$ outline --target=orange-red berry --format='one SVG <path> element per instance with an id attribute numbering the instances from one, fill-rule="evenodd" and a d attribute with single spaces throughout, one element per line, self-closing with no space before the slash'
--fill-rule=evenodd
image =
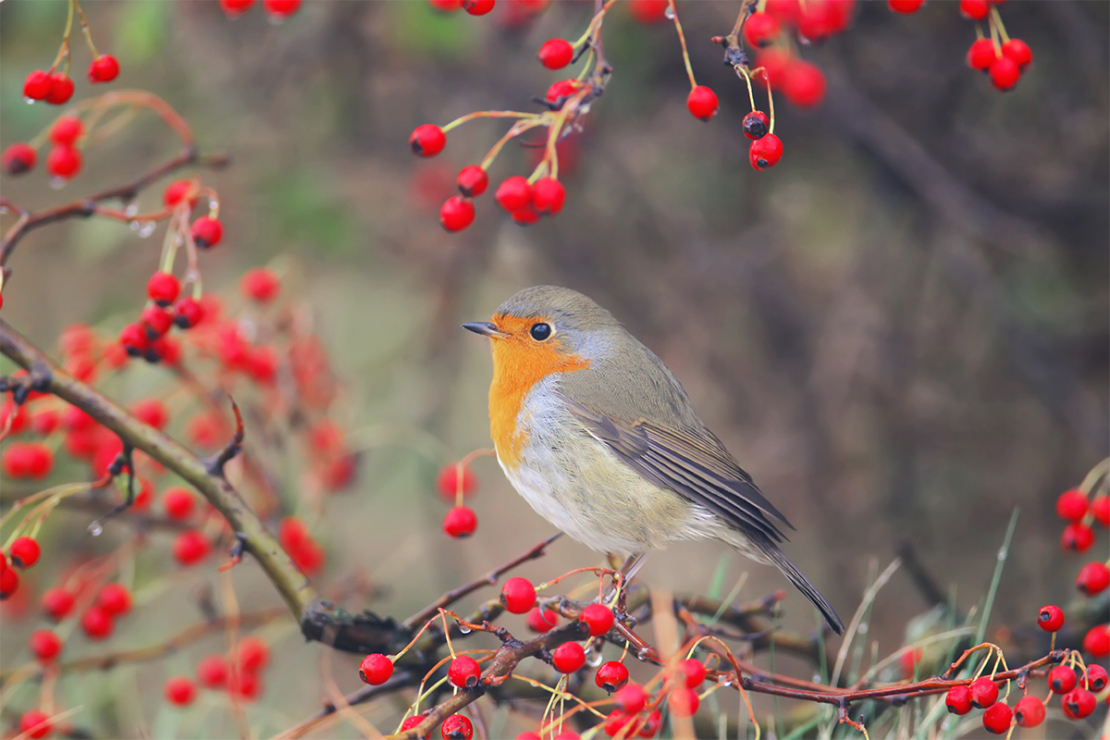
<path id="1" fill-rule="evenodd" d="M 610 694 L 619 689 L 626 684 L 629 678 L 629 672 L 626 666 L 622 663 L 618 661 L 609 661 L 600 666 L 595 676 L 595 682 L 597 686 L 603 689 Z"/>
<path id="2" fill-rule="evenodd" d="M 171 678 L 165 683 L 164 690 L 164 694 L 167 700 L 172 704 L 179 706 L 186 706 L 190 704 L 195 700 L 197 693 L 196 686 L 192 680 L 185 677 L 180 676 Z"/>
<path id="3" fill-rule="evenodd" d="M 473 223 L 475 216 L 475 209 L 470 199 L 463 196 L 456 195 L 447 199 L 440 208 L 440 223 L 448 233 L 454 233 L 463 230 Z"/>
<path id="4" fill-rule="evenodd" d="M 362 681 L 372 685 L 380 685 L 389 679 L 393 674 L 394 664 L 386 655 L 374 653 L 366 656 L 360 664 L 359 674 Z"/>
<path id="5" fill-rule="evenodd" d="M 689 92 L 686 103 L 688 109 L 695 118 L 704 121 L 709 121 L 715 116 L 718 110 L 718 98 L 714 91 L 706 86 L 697 86 Z"/>
<path id="6" fill-rule="evenodd" d="M 552 653 L 552 659 L 554 667 L 560 672 L 566 674 L 574 673 L 583 667 L 585 663 L 585 653 L 583 648 L 578 642 L 567 642 L 556 648 Z"/>
<path id="7" fill-rule="evenodd" d="M 1063 665 L 1055 666 L 1049 673 L 1048 680 L 1049 689 L 1054 693 L 1064 695 L 1074 689 L 1077 683 L 1077 678 L 1074 669 L 1069 666 Z"/>
<path id="8" fill-rule="evenodd" d="M 510 613 L 517 614 L 523 614 L 529 612 L 536 603 L 536 590 L 530 581 L 521 577 L 514 577 L 507 580 L 503 586 L 500 597 L 501 602 Z"/>
<path id="9" fill-rule="evenodd" d="M 1004 702 L 999 701 L 993 704 L 984 712 L 983 719 L 984 728 L 990 732 L 996 734 L 1003 734 L 1009 729 L 1013 719 L 1013 713 L 1010 707 Z"/>
<path id="10" fill-rule="evenodd" d="M 1045 707 L 1041 700 L 1032 695 L 1028 695 L 1021 698 L 1015 705 L 1013 711 L 1013 715 L 1017 725 L 1028 728 L 1037 726 L 1042 723 L 1045 718 L 1046 712 Z"/>
<path id="11" fill-rule="evenodd" d="M 121 584 L 114 582 L 109 582 L 102 587 L 97 597 L 97 604 L 113 617 L 125 615 L 132 608 L 132 598 L 130 590 Z"/>
<path id="12" fill-rule="evenodd" d="M 60 638 L 51 630 L 37 630 L 31 634 L 29 643 L 32 651 L 40 662 L 44 663 L 48 663 L 54 660 L 61 652 L 63 644 Z"/>
<path id="13" fill-rule="evenodd" d="M 547 632 L 554 628 L 558 623 L 558 616 L 554 611 L 546 609 L 541 610 L 538 606 L 529 611 L 526 622 L 529 628 L 533 631 L 542 634 Z"/>
<path id="14" fill-rule="evenodd" d="M 1072 719 L 1082 719 L 1092 714 L 1096 707 L 1097 701 L 1094 695 L 1089 691 L 1083 688 L 1077 688 L 1062 697 L 1061 703 L 1064 711 L 1067 716 Z"/>
<path id="15" fill-rule="evenodd" d="M 413 153 L 423 157 L 433 157 L 444 149 L 446 142 L 446 135 L 440 127 L 432 124 L 423 124 L 415 129 L 410 136 L 409 141 Z"/>
<path id="16" fill-rule="evenodd" d="M 449 510 L 443 521 L 443 529 L 445 533 L 454 538 L 462 538 L 470 536 L 476 530 L 477 518 L 473 510 L 465 506 L 456 506 Z"/>
<path id="17" fill-rule="evenodd" d="M 749 16 L 743 27 L 743 35 L 746 42 L 753 47 L 760 48 L 770 45 L 779 35 L 781 28 L 778 20 L 768 12 L 756 12 Z"/>
<path id="18" fill-rule="evenodd" d="M 587 628 L 589 634 L 596 637 L 607 634 L 614 627 L 614 616 L 611 609 L 599 603 L 594 603 L 586 606 L 582 611 L 580 616 L 580 620 Z"/>
<path id="19" fill-rule="evenodd" d="M 970 712 L 972 708 L 971 696 L 970 689 L 966 686 L 957 686 L 950 689 L 946 695 L 946 707 L 948 712 L 957 715 L 964 715 Z"/>
<path id="20" fill-rule="evenodd" d="M 96 57 L 91 63 L 88 74 L 90 82 L 94 84 L 109 82 L 117 78 L 120 70 L 120 66 L 118 61 L 113 55 L 107 54 L 103 54 Z"/>
<path id="21" fill-rule="evenodd" d="M 12 565 L 22 568 L 29 568 L 38 562 L 41 553 L 41 549 L 37 541 L 30 537 L 22 536 L 14 540 L 9 549 L 9 554 Z"/>
<path id="22" fill-rule="evenodd" d="M 761 138 L 752 141 L 749 150 L 749 160 L 752 167 L 757 170 L 764 170 L 776 165 L 783 155 L 783 146 L 781 140 L 776 135 L 768 133 Z"/>
<path id="23" fill-rule="evenodd" d="M 481 676 L 481 668 L 477 661 L 468 656 L 458 656 L 451 661 L 448 671 L 448 680 L 455 686 L 462 688 L 471 688 L 477 685 Z"/>
<path id="24" fill-rule="evenodd" d="M 541 47 L 538 53 L 538 58 L 544 67 L 553 70 L 564 68 L 572 61 L 574 54 L 574 47 L 564 39 L 558 38 L 552 38 L 545 42 Z"/>

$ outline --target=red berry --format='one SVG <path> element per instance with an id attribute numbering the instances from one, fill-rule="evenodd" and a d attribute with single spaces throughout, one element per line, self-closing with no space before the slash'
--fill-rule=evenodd
<path id="1" fill-rule="evenodd" d="M 973 69 L 981 71 L 985 71 L 990 69 L 998 57 L 993 42 L 988 38 L 983 38 L 977 40 L 972 44 L 967 53 L 967 63 Z"/>
<path id="2" fill-rule="evenodd" d="M 619 734 L 623 737 L 635 737 L 636 727 L 630 730 L 626 729 L 632 723 L 637 721 L 637 718 L 629 716 L 617 709 L 613 709 L 605 719 L 603 726 L 603 731 L 607 737 L 614 737 Z"/>
<path id="3" fill-rule="evenodd" d="M 88 74 L 89 80 L 92 84 L 110 82 L 117 78 L 120 70 L 120 66 L 118 61 L 113 55 L 103 54 L 94 59 L 90 66 Z"/>
<path id="4" fill-rule="evenodd" d="M 978 708 L 986 708 L 994 704 L 997 699 L 999 693 L 997 685 L 987 676 L 981 676 L 970 684 L 971 703 Z"/>
<path id="5" fill-rule="evenodd" d="M 1078 522 L 1084 517 L 1088 509 L 1088 500 L 1086 495 L 1081 491 L 1077 489 L 1070 489 L 1061 494 L 1058 498 L 1056 504 L 1056 512 L 1059 517 L 1070 522 Z"/>
<path id="6" fill-rule="evenodd" d="M 69 179 L 80 171 L 82 164 L 82 158 L 79 150 L 69 146 L 56 146 L 51 149 L 46 161 L 46 169 L 50 175 L 63 179 Z"/>
<path id="7" fill-rule="evenodd" d="M 635 20 L 642 24 L 648 24 L 660 22 L 666 19 L 666 13 L 668 6 L 667 0 L 629 0 L 628 7 Z"/>
<path id="8" fill-rule="evenodd" d="M 162 498 L 162 505 L 170 519 L 179 520 L 188 518 L 194 510 L 195 498 L 189 490 L 181 487 L 171 487 L 164 492 Z"/>
<path id="9" fill-rule="evenodd" d="M 692 689 L 696 688 L 704 682 L 707 672 L 704 664 L 700 661 L 691 657 L 678 663 L 677 669 L 678 675 L 683 678 L 686 687 Z"/>
<path id="10" fill-rule="evenodd" d="M 31 634 L 29 643 L 32 651 L 40 662 L 47 663 L 55 659 L 61 651 L 63 644 L 61 640 L 53 631 L 47 630 L 37 630 Z"/>
<path id="11" fill-rule="evenodd" d="M 457 184 L 459 189 L 462 194 L 468 197 L 476 197 L 482 195 L 486 190 L 488 186 L 488 175 L 482 167 L 475 165 L 470 165 L 463 168 L 459 173 L 457 177 Z"/>
<path id="12" fill-rule="evenodd" d="M 1110 654 L 1110 625 L 1096 625 L 1089 630 L 1085 636 L 1083 642 L 1083 650 L 1093 656 L 1101 658 Z"/>
<path id="13" fill-rule="evenodd" d="M 678 717 L 690 717 L 697 713 L 700 703 L 700 699 L 697 693 L 690 688 L 673 691 L 668 698 L 668 705 L 672 714 Z"/>
<path id="14" fill-rule="evenodd" d="M 26 536 L 22 536 L 14 540 L 9 550 L 12 565 L 22 568 L 28 568 L 34 565 L 39 559 L 41 552 L 40 547 L 36 540 Z"/>
<path id="15" fill-rule="evenodd" d="M 173 325 L 174 320 L 173 315 L 168 310 L 157 305 L 150 305 L 145 308 L 140 317 L 140 321 L 144 328 L 149 339 L 154 340 L 168 332 Z"/>
<path id="16" fill-rule="evenodd" d="M 716 115 L 718 108 L 718 99 L 713 90 L 705 86 L 697 86 L 690 91 L 686 103 L 688 109 L 693 116 L 703 121 L 709 121 Z"/>
<path id="17" fill-rule="evenodd" d="M 1108 679 L 1108 672 L 1102 665 L 1092 664 L 1087 666 L 1086 672 L 1084 676 L 1084 680 L 1085 688 L 1094 692 L 1100 692 L 1107 685 Z"/>
<path id="18" fill-rule="evenodd" d="M 195 530 L 188 530 L 178 535 L 173 544 L 173 554 L 176 561 L 183 566 L 193 565 L 204 559 L 208 555 L 210 548 L 210 543 L 202 532 Z"/>
<path id="19" fill-rule="evenodd" d="M 47 736 L 53 729 L 52 724 L 48 715 L 38 710 L 32 710 L 23 714 L 20 719 L 19 727 L 20 733 L 35 740 L 38 740 Z"/>
<path id="20" fill-rule="evenodd" d="M 17 591 L 19 584 L 19 578 L 17 573 L 14 568 L 6 568 L 0 572 L 0 600 L 6 599 Z"/>
<path id="21" fill-rule="evenodd" d="M 245 12 L 254 4 L 255 0 L 219 0 L 219 4 L 227 16 L 233 17 L 237 16 Z"/>
<path id="22" fill-rule="evenodd" d="M 515 614 L 523 614 L 532 609 L 536 601 L 536 591 L 531 582 L 521 577 L 514 577 L 507 580 L 503 586 L 500 599 L 508 612 Z"/>
<path id="23" fill-rule="evenodd" d="M 1034 727 L 1039 725 L 1044 720 L 1046 713 L 1044 704 L 1035 696 L 1028 695 L 1021 698 L 1015 705 L 1013 713 L 1017 725 L 1024 727 Z"/>
<path id="24" fill-rule="evenodd" d="M 97 604 L 112 616 L 121 616 L 127 613 L 132 608 L 132 597 L 129 589 L 118 583 L 113 582 L 104 585 L 99 592 L 97 599 Z"/>
<path id="25" fill-rule="evenodd" d="M 553 70 L 564 68 L 572 61 L 574 54 L 574 47 L 564 39 L 554 38 L 545 42 L 541 47 L 538 53 L 538 58 L 544 67 Z"/>
<path id="26" fill-rule="evenodd" d="M 386 656 L 382 654 L 370 654 L 365 657 L 360 664 L 359 673 L 361 680 L 366 683 L 373 685 L 379 685 L 385 682 L 392 676 L 394 668 L 393 662 Z"/>
<path id="27" fill-rule="evenodd" d="M 215 654 L 204 657 L 197 665 L 197 681 L 202 685 L 209 688 L 223 688 L 228 678 L 228 667 L 226 659 L 222 655 Z"/>
<path id="28" fill-rule="evenodd" d="M 742 122 L 743 131 L 746 137 L 751 140 L 759 139 L 763 137 L 768 133 L 769 127 L 769 120 L 766 114 L 761 111 L 752 111 L 745 116 Z"/>
<path id="29" fill-rule="evenodd" d="M 255 637 L 246 637 L 241 642 L 238 649 L 238 660 L 241 670 L 252 673 L 257 673 L 269 663 L 270 657 L 270 650 L 268 644 L 262 639 Z"/>
<path id="30" fill-rule="evenodd" d="M 475 219 L 475 210 L 473 204 L 468 198 L 456 195 L 448 198 L 440 208 L 440 223 L 448 233 L 454 233 L 466 229 Z"/>
<path id="31" fill-rule="evenodd" d="M 661 710 L 656 709 L 649 714 L 644 723 L 639 733 L 640 737 L 647 738 L 652 738 L 658 732 L 662 722 Z M 576 737 L 571 740 L 577 740 L 577 735 Z"/>
<path id="32" fill-rule="evenodd" d="M 581 612 L 580 619 L 586 626 L 591 636 L 600 636 L 606 634 L 613 628 L 614 622 L 614 615 L 610 608 L 598 603 L 587 605 Z"/>
<path id="33" fill-rule="evenodd" d="M 533 631 L 542 634 L 548 632 L 558 624 L 558 616 L 554 611 L 535 607 L 529 613 L 527 619 L 527 625 Z"/>
<path id="34" fill-rule="evenodd" d="M 1061 545 L 1064 550 L 1082 553 L 1090 548 L 1094 541 L 1094 534 L 1092 529 L 1088 526 L 1077 522 L 1073 522 L 1065 527 L 1061 540 Z"/>
<path id="35" fill-rule="evenodd" d="M 429 4 L 434 8 L 442 12 L 453 12 L 461 8 L 462 0 L 428 0 Z"/>
<path id="36" fill-rule="evenodd" d="M 454 714 L 446 718 L 441 726 L 441 734 L 444 740 L 471 740 L 473 733 L 473 728 L 469 719 L 462 715 Z"/>
<path id="37" fill-rule="evenodd" d="M 642 686 L 636 683 L 627 683 L 625 686 L 618 690 L 614 696 L 614 700 L 616 707 L 625 713 L 630 715 L 637 714 L 643 710 L 647 703 L 648 695 Z"/>
<path id="38" fill-rule="evenodd" d="M 472 16 L 482 16 L 488 14 L 494 8 L 496 0 L 462 0 L 462 6 L 465 11 Z"/>
<path id="39" fill-rule="evenodd" d="M 75 88 L 73 80 L 65 74 L 61 73 L 55 73 L 50 76 L 51 82 L 51 88 L 45 99 L 49 103 L 57 105 L 61 105 L 69 101 L 73 94 Z"/>
<path id="40" fill-rule="evenodd" d="M 227 689 L 230 694 L 237 696 L 243 700 L 252 701 L 258 698 L 262 690 L 261 682 L 256 674 L 252 672 L 237 672 L 228 676 Z"/>
<path id="41" fill-rule="evenodd" d="M 75 597 L 68 591 L 62 588 L 51 588 L 44 592 L 41 601 L 42 610 L 54 621 L 59 621 L 65 618 L 72 609 L 75 603 Z"/>
<path id="42" fill-rule="evenodd" d="M 475 514 L 468 506 L 454 506 L 445 516 L 442 527 L 445 533 L 454 538 L 462 538 L 470 536 L 475 531 L 477 524 L 477 518 Z"/>
<path id="43" fill-rule="evenodd" d="M 24 84 L 23 93 L 24 97 L 30 100 L 37 101 L 45 100 L 51 91 L 53 84 L 50 73 L 40 70 L 36 70 L 29 74 L 25 80 Z"/>
<path id="44" fill-rule="evenodd" d="M 1057 632 L 1063 625 L 1065 620 L 1065 616 L 1062 610 L 1058 607 L 1054 605 L 1046 605 L 1039 610 L 1038 617 L 1038 624 L 1045 632 Z"/>
<path id="45" fill-rule="evenodd" d="M 970 712 L 972 708 L 971 695 L 969 688 L 966 686 L 957 686 L 952 688 L 947 692 L 946 699 L 946 706 L 949 713 L 960 715 L 964 715 Z"/>
<path id="46" fill-rule="evenodd" d="M 989 731 L 995 734 L 1001 734 L 1006 732 L 1010 727 L 1013 717 L 1013 713 L 1010 707 L 1004 702 L 998 702 L 991 705 L 986 711 L 983 716 L 983 726 Z"/>
<path id="47" fill-rule="evenodd" d="M 992 83 L 996 88 L 1002 91 L 1006 91 L 1012 89 L 1017 83 L 1021 75 L 1020 66 L 1007 56 L 1000 56 L 994 61 L 989 70 Z"/>
<path id="48" fill-rule="evenodd" d="M 404 732 L 413 729 L 421 724 L 426 717 L 422 715 L 413 715 L 403 720 L 400 727 L 400 732 Z M 430 737 L 430 733 L 425 735 L 425 739 Z"/>
<path id="49" fill-rule="evenodd" d="M 753 168 L 757 170 L 764 170 L 773 166 L 780 160 L 783 152 L 782 141 L 775 135 L 770 133 L 752 142 L 749 151 L 749 160 Z"/>
<path id="50" fill-rule="evenodd" d="M 560 673 L 573 673 L 586 664 L 586 651 L 576 642 L 565 642 L 551 652 L 551 662 Z"/>
<path id="51" fill-rule="evenodd" d="M 519 225 L 524 226 L 535 223 L 539 220 L 540 215 L 530 203 L 523 208 L 511 213 L 512 220 Z"/>
<path id="52" fill-rule="evenodd" d="M 959 6 L 961 14 L 966 18 L 970 20 L 981 21 L 986 19 L 989 14 L 990 3 L 986 0 L 960 0 Z"/>
<path id="53" fill-rule="evenodd" d="M 1091 562 L 1083 566 L 1077 577 L 1076 584 L 1080 591 L 1089 596 L 1097 595 L 1110 586 L 1110 567 L 1101 562 Z"/>
<path id="54" fill-rule="evenodd" d="M 243 275 L 240 284 L 240 291 L 246 297 L 262 303 L 268 302 L 276 297 L 280 289 L 280 280 L 274 272 L 265 268 L 254 268 Z"/>
<path id="55" fill-rule="evenodd" d="M 214 218 L 207 216 L 202 216 L 193 222 L 191 229 L 191 236 L 198 247 L 202 249 L 207 249 L 218 245 L 222 238 L 223 228 L 221 222 Z"/>
<path id="56" fill-rule="evenodd" d="M 1103 495 L 1096 498 L 1091 502 L 1089 511 L 1093 518 L 1104 527 L 1110 527 L 1110 496 Z"/>
<path id="57" fill-rule="evenodd" d="M 536 212 L 542 215 L 555 216 L 563 207 L 566 195 L 564 186 L 556 180 L 550 177 L 543 177 L 536 181 L 532 187 L 532 205 Z"/>
<path id="58" fill-rule="evenodd" d="M 567 79 L 558 81 L 549 86 L 545 96 L 548 102 L 560 107 L 565 100 L 583 89 L 584 84 L 576 79 Z"/>
<path id="59" fill-rule="evenodd" d="M 297 12 L 302 4 L 302 0 L 263 0 L 263 9 L 270 15 L 277 18 L 286 18 Z"/>
<path id="60" fill-rule="evenodd" d="M 196 182 L 185 179 L 181 179 L 171 182 L 165 189 L 163 195 L 163 202 L 165 206 L 171 208 L 176 206 L 187 198 L 190 206 L 194 206 L 198 199 L 198 187 Z"/>
<path id="61" fill-rule="evenodd" d="M 894 12 L 905 14 L 911 14 L 917 12 L 924 4 L 926 0 L 887 0 L 888 7 Z"/>
<path id="62" fill-rule="evenodd" d="M 144 327 L 137 323 L 132 323 L 124 327 L 119 336 L 120 343 L 126 350 L 128 355 L 136 357 L 143 356 L 149 347 L 150 341 Z"/>
<path id="63" fill-rule="evenodd" d="M 1090 715 L 1094 711 L 1097 702 L 1095 696 L 1090 692 L 1082 688 L 1076 688 L 1062 698 L 1062 706 L 1066 715 L 1072 719 L 1082 719 Z"/>
<path id="64" fill-rule="evenodd" d="M 1048 678 L 1048 684 L 1052 692 L 1058 694 L 1065 694 L 1074 689 L 1077 683 L 1077 678 L 1074 670 L 1070 666 L 1061 665 L 1053 668 L 1050 672 Z"/>
<path id="65" fill-rule="evenodd" d="M 1001 49 L 1003 56 L 1007 57 L 1017 64 L 1020 70 L 1023 72 L 1033 59 L 1032 51 L 1026 43 L 1020 39 L 1013 38 L 1002 45 Z"/>
<path id="66" fill-rule="evenodd" d="M 626 684 L 629 678 L 629 672 L 626 666 L 622 663 L 618 661 L 609 661 L 600 666 L 595 676 L 595 682 L 597 686 L 603 689 L 608 693 L 612 693 Z"/>
<path id="67" fill-rule="evenodd" d="M 454 500 L 459 493 L 466 496 L 473 492 L 476 485 L 476 477 L 469 467 L 463 467 L 461 477 L 458 472 L 459 466 L 455 464 L 448 464 L 441 469 L 436 481 L 437 488 L 442 498 L 449 501 Z"/>
<path id="68" fill-rule="evenodd" d="M 517 212 L 532 202 L 532 187 L 524 176 L 511 176 L 500 184 L 495 194 L 495 199 L 502 208 L 511 213 Z"/>
<path id="69" fill-rule="evenodd" d="M 410 136 L 409 141 L 413 153 L 423 157 L 433 157 L 444 149 L 446 142 L 446 135 L 440 127 L 432 124 L 424 124 L 417 127 Z"/>
<path id="70" fill-rule="evenodd" d="M 471 688 L 477 685 L 481 676 L 481 668 L 475 659 L 465 656 L 458 656 L 451 661 L 448 671 L 448 680 L 454 685 L 460 688 Z"/>
<path id="71" fill-rule="evenodd" d="M 26 143 L 16 143 L 4 150 L 2 156 L 3 169 L 10 175 L 18 175 L 33 169 L 37 163 L 37 152 Z"/>
<path id="72" fill-rule="evenodd" d="M 789 53 L 780 49 L 772 48 L 758 53 L 757 65 L 764 70 L 755 78 L 768 81 L 774 86 L 781 86 L 785 83 L 788 71 L 795 62 L 795 58 Z"/>
<path id="73" fill-rule="evenodd" d="M 16 442 L 9 445 L 0 456 L 0 462 L 6 475 L 15 479 L 25 479 L 36 480 L 46 477 L 52 469 L 54 461 L 53 451 L 43 443 Z"/>
<path id="74" fill-rule="evenodd" d="M 112 616 L 102 607 L 98 605 L 93 605 L 81 616 L 81 626 L 88 638 L 92 640 L 98 640 L 105 639 L 111 635 L 114 629 L 114 622 Z"/>
<path id="75" fill-rule="evenodd" d="M 171 678 L 165 683 L 164 690 L 164 694 L 167 700 L 172 704 L 179 706 L 186 706 L 192 703 L 196 697 L 197 693 L 196 687 L 192 680 L 188 678 L 179 676 Z"/>
<path id="76" fill-rule="evenodd" d="M 204 316 L 204 308 L 202 303 L 190 297 L 186 297 L 176 303 L 174 309 L 174 322 L 179 328 L 188 329 L 194 327 L 202 321 Z"/>
<path id="77" fill-rule="evenodd" d="M 162 270 L 152 274 L 147 284 L 147 293 L 149 298 L 161 306 L 168 306 L 174 302 L 180 293 L 180 284 L 175 276 Z"/>
<path id="78" fill-rule="evenodd" d="M 745 41 L 753 47 L 760 48 L 770 45 L 778 36 L 781 30 L 779 22 L 775 17 L 766 12 L 756 12 L 751 15 L 744 24 L 743 33 Z"/>
<path id="79" fill-rule="evenodd" d="M 816 65 L 803 61 L 796 61 L 788 66 L 782 91 L 788 100 L 799 107 L 808 108 L 813 107 L 821 103 L 825 95 L 826 87 L 826 82 L 824 74 Z"/>

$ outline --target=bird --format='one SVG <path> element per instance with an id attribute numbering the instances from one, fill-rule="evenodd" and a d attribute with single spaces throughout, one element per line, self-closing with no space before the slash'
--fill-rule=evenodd
<path id="1" fill-rule="evenodd" d="M 779 547 L 786 538 L 779 525 L 794 529 L 699 417 L 684 388 L 662 360 L 624 328 L 609 311 L 579 292 L 554 285 L 525 288 L 500 304 L 490 321 L 466 323 L 461 327 L 490 339 L 494 370 L 489 395 L 490 431 L 499 464 L 513 487 L 537 513 L 573 539 L 594 550 L 625 558 L 620 572 L 631 579 L 648 553 L 680 540 L 720 539 L 756 562 L 774 565 L 813 603 L 836 634 L 843 634 L 843 624 L 833 607 Z"/>

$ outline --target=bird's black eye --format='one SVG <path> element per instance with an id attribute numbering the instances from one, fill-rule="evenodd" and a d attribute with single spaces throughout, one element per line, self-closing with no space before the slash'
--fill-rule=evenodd
<path id="1" fill-rule="evenodd" d="M 548 323 L 537 323 L 531 327 L 530 334 L 533 339 L 537 341 L 544 341 L 550 337 L 553 331 Z"/>

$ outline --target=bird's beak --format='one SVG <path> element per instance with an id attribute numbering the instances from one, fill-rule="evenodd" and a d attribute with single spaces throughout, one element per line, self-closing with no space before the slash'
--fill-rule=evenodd
<path id="1" fill-rule="evenodd" d="M 462 327 L 468 330 L 481 335 L 493 338 L 498 338 L 508 336 L 508 334 L 499 330 L 492 322 L 473 322 L 462 324 Z"/>

